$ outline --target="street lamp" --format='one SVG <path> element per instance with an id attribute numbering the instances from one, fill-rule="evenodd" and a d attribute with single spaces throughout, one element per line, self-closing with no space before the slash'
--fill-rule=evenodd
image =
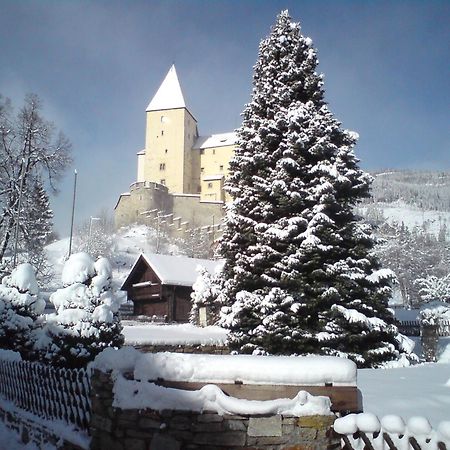
<path id="1" fill-rule="evenodd" d="M 100 221 L 101 219 L 102 218 L 94 217 L 90 217 L 89 228 L 88 240 L 88 244 L 87 249 L 88 247 L 88 253 L 90 253 L 91 243 L 92 225 L 94 221 Z"/>
<path id="2" fill-rule="evenodd" d="M 72 246 L 73 232 L 74 218 L 75 206 L 76 196 L 77 176 L 77 171 L 75 168 L 74 174 L 74 178 L 73 197 L 72 207 L 71 224 L 70 235 L 68 256 L 70 257 L 71 255 Z"/>

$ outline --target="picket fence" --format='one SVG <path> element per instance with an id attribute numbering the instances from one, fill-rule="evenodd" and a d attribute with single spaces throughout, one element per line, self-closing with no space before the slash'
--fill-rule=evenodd
<path id="1" fill-rule="evenodd" d="M 432 428 L 427 419 L 420 417 L 413 417 L 407 423 L 399 416 L 392 415 L 384 416 L 381 420 L 372 413 L 360 413 L 342 417 L 336 420 L 334 424 L 335 432 L 341 437 L 341 450 L 450 450 L 450 422 L 441 422 L 436 430 Z"/>
<path id="2" fill-rule="evenodd" d="M 36 362 L 0 360 L 0 395 L 20 408 L 47 420 L 60 420 L 76 426 L 81 430 L 89 430 L 91 405 L 90 400 L 90 377 L 85 369 L 73 369 L 57 368 L 41 364 Z"/>

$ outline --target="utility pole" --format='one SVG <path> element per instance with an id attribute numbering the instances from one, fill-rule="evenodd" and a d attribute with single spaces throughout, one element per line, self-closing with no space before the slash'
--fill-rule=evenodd
<path id="1" fill-rule="evenodd" d="M 72 249 L 73 230 L 74 220 L 75 205 L 76 197 L 77 176 L 77 171 L 75 168 L 74 174 L 74 178 L 73 199 L 72 206 L 71 225 L 70 234 L 69 247 L 69 251 L 68 256 L 70 257 Z"/>

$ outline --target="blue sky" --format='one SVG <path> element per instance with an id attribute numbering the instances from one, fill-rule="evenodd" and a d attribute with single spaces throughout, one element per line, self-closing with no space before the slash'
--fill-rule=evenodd
<path id="1" fill-rule="evenodd" d="M 449 43 L 450 1 L 348 1 L 301 0 L 285 1 L 251 0 L 217 0 L 49 1 L 0 0 L 0 94 L 11 98 L 18 107 L 27 92 L 39 94 L 44 103 L 44 115 L 55 122 L 72 141 L 74 162 L 60 186 L 61 192 L 52 202 L 57 230 L 64 236 L 69 234 L 71 201 L 74 167 L 78 170 L 78 191 L 76 223 L 95 215 L 102 209 L 113 210 L 117 198 L 136 178 L 136 154 L 144 145 L 145 108 L 171 65 L 175 63 L 187 103 L 198 121 L 200 134 L 230 131 L 238 127 L 243 106 L 250 99 L 252 68 L 256 60 L 259 41 L 267 35 L 280 10 L 287 8 L 294 20 L 301 22 L 303 34 L 311 37 L 318 50 L 320 69 L 325 75 L 325 92 L 331 109 L 344 127 L 358 132 L 361 136 L 356 151 L 363 168 L 370 170 L 397 168 L 450 170 L 449 127 Z"/>

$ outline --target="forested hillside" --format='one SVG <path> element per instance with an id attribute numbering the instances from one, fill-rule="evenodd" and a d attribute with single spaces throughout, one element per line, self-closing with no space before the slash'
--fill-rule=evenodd
<path id="1" fill-rule="evenodd" d="M 387 171 L 371 173 L 374 178 L 372 186 L 372 202 L 390 203 L 400 201 L 408 205 L 427 210 L 450 211 L 450 172 L 412 171 Z"/>
<path id="2" fill-rule="evenodd" d="M 394 270 L 398 281 L 395 291 L 396 302 L 409 306 L 416 306 L 425 301 L 435 300 L 450 301 L 450 172 L 410 171 L 386 171 L 372 173 L 374 180 L 372 187 L 372 197 L 359 206 L 359 213 L 374 226 L 374 231 L 379 241 L 375 250 L 384 267 Z"/>

